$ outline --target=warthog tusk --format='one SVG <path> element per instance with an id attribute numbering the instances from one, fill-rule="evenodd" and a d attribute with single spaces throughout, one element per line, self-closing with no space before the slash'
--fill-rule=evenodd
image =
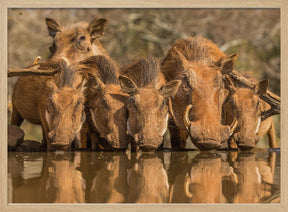
<path id="1" fill-rule="evenodd" d="M 33 63 L 33 65 L 38 64 L 40 59 L 41 59 L 41 56 L 37 56 L 34 60 Z"/>
<path id="2" fill-rule="evenodd" d="M 230 135 L 232 135 L 236 128 L 238 124 L 238 122 L 236 118 L 234 118 L 230 126 L 229 125 L 229 129 Z"/>
<path id="3" fill-rule="evenodd" d="M 189 176 L 187 175 L 189 174 L 186 174 L 185 179 L 185 183 L 184 187 L 185 193 L 188 198 L 192 198 L 193 196 L 193 194 L 189 191 L 189 187 L 191 183 L 191 180 Z"/>
<path id="4" fill-rule="evenodd" d="M 61 59 L 65 62 L 66 66 L 70 66 L 70 64 L 69 60 L 65 57 L 61 57 Z"/>
<path id="5" fill-rule="evenodd" d="M 193 107 L 190 103 L 185 109 L 183 117 L 184 123 L 185 126 L 187 130 L 189 130 L 191 123 L 189 117 L 189 112 Z"/>

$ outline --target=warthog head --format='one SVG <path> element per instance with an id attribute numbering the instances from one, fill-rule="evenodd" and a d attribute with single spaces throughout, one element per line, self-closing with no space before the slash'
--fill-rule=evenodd
<path id="1" fill-rule="evenodd" d="M 175 48 L 174 50 L 175 56 L 178 62 L 182 66 L 183 72 L 182 84 L 177 94 L 174 99 L 175 102 L 173 108 L 175 114 L 184 111 L 184 116 L 182 115 L 186 127 L 190 135 L 192 142 L 200 149 L 215 149 L 220 147 L 222 142 L 227 141 L 235 129 L 237 122 L 235 119 L 230 126 L 225 126 L 221 124 L 221 113 L 222 105 L 228 92 L 225 88 L 223 77 L 226 74 L 230 73 L 233 69 L 234 62 L 237 56 L 236 54 L 222 58 L 216 63 L 212 65 L 208 65 L 200 61 L 188 61 L 182 53 Z"/>
<path id="2" fill-rule="evenodd" d="M 99 134 L 100 137 L 106 140 L 100 143 L 107 149 L 111 148 L 116 149 L 126 149 L 131 139 L 131 137 L 126 134 L 126 118 L 127 114 L 126 103 L 129 96 L 122 92 L 118 79 L 119 73 L 118 66 L 109 58 L 102 55 L 97 55 L 80 62 L 85 67 L 90 69 L 85 71 L 91 74 L 88 81 L 87 103 L 86 104 L 89 115 L 89 121 L 95 131 Z"/>
<path id="3" fill-rule="evenodd" d="M 84 106 L 85 97 L 83 93 L 85 89 L 84 85 L 85 83 L 82 79 L 81 74 L 70 69 L 69 63 L 65 61 L 61 72 L 60 77 L 59 84 L 57 85 L 54 80 L 48 81 L 47 85 L 50 89 L 50 96 L 45 114 L 45 118 L 48 128 L 48 149 L 64 149 L 69 148 L 71 144 L 80 130 L 85 119 Z"/>
<path id="4" fill-rule="evenodd" d="M 226 75 L 226 86 L 229 91 L 229 94 L 223 105 L 223 119 L 227 124 L 231 124 L 231 123 L 235 117 L 238 121 L 238 125 L 232 137 L 237 144 L 240 149 L 249 149 L 254 148 L 259 139 L 258 134 L 259 129 L 261 121 L 261 111 L 264 111 L 265 106 L 262 101 L 259 96 L 266 93 L 268 84 L 268 79 L 257 83 L 254 89 L 243 87 L 235 87 L 230 77 Z"/>
<path id="5" fill-rule="evenodd" d="M 121 75 L 119 78 L 122 89 L 124 92 L 130 95 L 130 97 L 127 103 L 128 114 L 127 127 L 127 132 L 133 137 L 135 142 L 140 148 L 140 149 L 145 151 L 155 149 L 159 147 L 163 140 L 163 137 L 167 129 L 168 119 L 168 113 L 167 98 L 175 95 L 182 81 L 177 80 L 171 81 L 166 84 L 159 89 L 151 87 L 138 87 L 133 80 L 125 76 Z"/>
<path id="6" fill-rule="evenodd" d="M 119 84 L 105 84 L 99 79 L 96 80 L 98 85 L 96 94 L 93 102 L 90 106 L 90 114 L 92 121 L 94 127 L 99 134 L 101 138 L 104 138 L 108 143 L 110 147 L 118 149 L 125 149 L 128 147 L 129 139 L 126 133 L 126 126 L 127 118 L 126 120 L 127 110 L 125 106 L 128 96 L 122 92 Z"/>
<path id="7" fill-rule="evenodd" d="M 56 21 L 50 18 L 46 18 L 46 22 L 50 36 L 54 38 L 52 46 L 50 48 L 51 54 L 51 58 L 57 58 L 66 57 L 71 63 L 75 62 L 80 61 L 90 56 L 106 53 L 98 40 L 104 33 L 107 24 L 107 20 L 102 18 L 94 20 L 89 24 L 82 22 L 73 25 L 68 27 L 64 27 Z"/>

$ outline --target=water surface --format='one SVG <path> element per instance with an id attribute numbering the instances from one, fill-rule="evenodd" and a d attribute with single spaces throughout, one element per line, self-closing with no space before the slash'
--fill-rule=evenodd
<path id="1" fill-rule="evenodd" d="M 119 152 L 64 152 L 32 153 L 8 152 L 8 190 L 10 203 L 280 203 L 280 151 L 265 149 L 252 152 L 203 152 L 195 151 L 173 152 L 161 152 L 142 154 Z"/>

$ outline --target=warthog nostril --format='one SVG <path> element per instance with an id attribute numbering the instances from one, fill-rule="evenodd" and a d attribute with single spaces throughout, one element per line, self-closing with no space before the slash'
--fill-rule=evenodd
<path id="1" fill-rule="evenodd" d="M 144 145 L 144 143 L 140 141 L 140 142 L 135 143 L 138 145 Z"/>

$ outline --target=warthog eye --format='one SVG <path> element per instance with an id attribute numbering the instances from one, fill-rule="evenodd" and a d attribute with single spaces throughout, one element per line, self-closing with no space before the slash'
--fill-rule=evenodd
<path id="1" fill-rule="evenodd" d="M 128 109 L 130 107 L 132 109 L 136 109 L 137 108 L 136 105 L 135 97 L 131 97 L 128 101 Z"/>
<path id="2" fill-rule="evenodd" d="M 135 105 L 136 104 L 135 99 L 136 98 L 132 97 L 128 100 L 129 103 Z"/>
<path id="3" fill-rule="evenodd" d="M 236 103 L 234 98 L 232 97 L 234 96 L 230 96 L 229 101 L 231 104 L 235 105 Z"/>
<path id="4" fill-rule="evenodd" d="M 78 42 L 81 42 L 86 40 L 86 36 L 80 36 L 78 40 Z"/>
<path id="5" fill-rule="evenodd" d="M 165 98 L 161 104 L 160 108 L 161 110 L 165 107 L 163 106 L 166 106 L 166 103 Z"/>
<path id="6" fill-rule="evenodd" d="M 110 108 L 109 107 L 108 103 L 106 99 L 102 99 L 102 102 L 106 108 Z"/>
<path id="7" fill-rule="evenodd" d="M 49 105 L 47 109 L 48 112 L 51 113 L 54 111 L 54 107 L 51 105 Z"/>
<path id="8" fill-rule="evenodd" d="M 76 104 L 76 106 L 78 106 L 83 102 L 79 99 Z"/>

